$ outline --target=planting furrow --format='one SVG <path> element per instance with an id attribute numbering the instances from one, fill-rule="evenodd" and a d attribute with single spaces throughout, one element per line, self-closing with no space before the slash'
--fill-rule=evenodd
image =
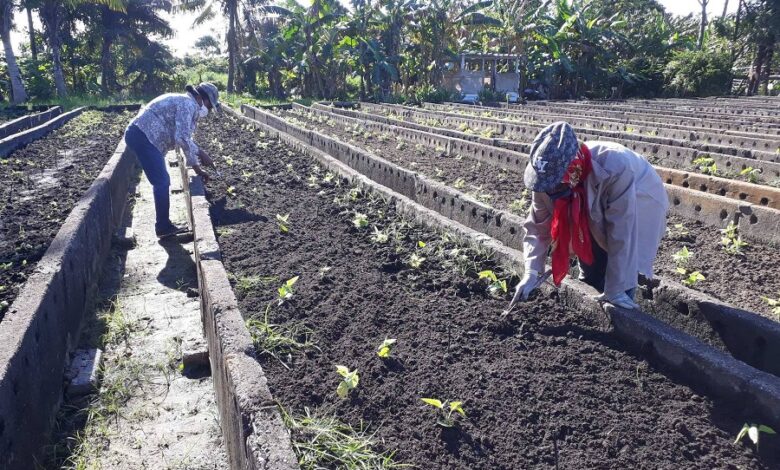
<path id="1" fill-rule="evenodd" d="M 603 333 L 585 316 L 562 308 L 554 297 L 541 297 L 522 305 L 520 312 L 504 319 L 497 316 L 507 301 L 500 282 L 479 279 L 478 273 L 489 268 L 499 280 L 513 280 L 511 272 L 495 263 L 490 254 L 461 244 L 450 234 L 435 232 L 398 215 L 395 205 L 360 189 L 342 184 L 339 177 L 318 167 L 311 159 L 242 125 L 230 115 L 220 122 L 206 121 L 198 130 L 222 170 L 222 178 L 209 185 L 208 193 L 222 257 L 251 333 L 272 395 L 296 421 L 288 420 L 294 446 L 302 457 L 323 450 L 305 451 L 314 429 L 302 416 L 307 408 L 327 425 L 334 417 L 356 430 L 364 426 L 376 452 L 394 453 L 393 460 L 423 468 L 527 468 L 541 466 L 623 468 L 649 461 L 662 467 L 683 463 L 690 468 L 710 468 L 724 465 L 770 467 L 777 462 L 777 448 L 762 445 L 759 455 L 730 443 L 745 419 L 759 419 L 746 414 L 751 402 L 728 403 L 711 400 L 669 379 L 643 360 L 625 352 L 613 336 Z M 421 401 L 421 397 L 463 402 L 465 417 L 458 415 L 449 429 L 436 424 L 435 409 Z M 336 364 L 358 373 L 360 380 L 340 398 L 335 391 L 341 380 Z M 387 338 L 395 339 L 388 360 L 377 357 L 379 345 Z M 315 435 L 331 437 L 334 426 L 323 426 Z M 321 467 L 336 467 L 337 463 L 325 461 Z M 369 468 L 377 461 L 362 461 Z"/>
<path id="2" fill-rule="evenodd" d="M 97 111 L 88 111 L 71 121 L 60 129 L 0 160 L 0 275 L 0 320 L 17 295 L 19 289 L 33 271 L 67 216 L 112 155 L 127 123 L 131 117 L 131 113 L 108 113 Z"/>
<path id="3" fill-rule="evenodd" d="M 524 192 L 522 170 L 509 167 L 499 168 L 466 155 L 447 154 L 444 146 L 437 148 L 413 143 L 391 132 L 372 131 L 360 125 L 360 121 L 326 113 L 318 119 L 314 111 L 299 108 L 295 110 L 275 112 L 289 121 L 333 136 L 448 186 L 494 208 L 523 216 L 530 200 Z M 773 246 L 752 240 L 733 254 L 727 253 L 721 239 L 722 235 L 719 229 L 677 216 L 670 220 L 670 228 L 680 225 L 684 227 L 670 233 L 671 240 L 663 244 L 659 253 L 659 275 L 680 281 L 688 279 L 679 273 L 673 258 L 685 245 L 692 252 L 686 272 L 700 271 L 706 280 L 693 282 L 690 287 L 708 294 L 726 303 L 776 319 L 778 315 L 767 299 L 775 299 L 780 293 L 780 280 L 775 276 L 772 266 L 780 263 L 780 250 Z M 744 275 L 734 276 L 736 272 Z"/>

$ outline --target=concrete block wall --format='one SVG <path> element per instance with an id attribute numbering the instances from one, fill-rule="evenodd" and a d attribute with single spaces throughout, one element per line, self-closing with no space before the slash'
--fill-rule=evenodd
<path id="1" fill-rule="evenodd" d="M 0 139 L 4 139 L 9 136 L 31 127 L 34 127 L 55 117 L 62 113 L 62 109 L 59 105 L 42 112 L 30 114 L 10 121 L 0 125 Z"/>
<path id="2" fill-rule="evenodd" d="M 70 352 L 77 342 L 82 316 L 95 291 L 103 262 L 108 254 L 114 229 L 120 224 L 126 203 L 130 181 L 136 170 L 135 157 L 122 142 L 99 175 L 68 216 L 33 273 L 25 283 L 0 324 L 0 468 L 7 470 L 29 470 L 47 440 L 62 398 L 63 374 Z"/>
<path id="3" fill-rule="evenodd" d="M 268 387 L 264 371 L 255 358 L 255 349 L 223 265 L 219 246 L 215 236 L 204 186 L 201 179 L 188 169 L 180 155 L 179 163 L 182 173 L 183 187 L 187 196 L 188 216 L 193 232 L 203 326 L 208 346 L 210 363 L 217 399 L 221 427 L 231 469 L 252 470 L 295 470 L 299 468 L 291 445 L 289 433 Z"/>
<path id="4" fill-rule="evenodd" d="M 0 140 L 0 158 L 6 157 L 17 149 L 47 135 L 54 130 L 62 126 L 70 120 L 80 115 L 86 109 L 82 107 L 60 115 L 36 127 L 31 128 L 9 136 Z"/>

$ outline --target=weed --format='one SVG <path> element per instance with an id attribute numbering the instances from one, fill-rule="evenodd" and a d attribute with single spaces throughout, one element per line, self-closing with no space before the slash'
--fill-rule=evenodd
<path id="1" fill-rule="evenodd" d="M 491 296 L 499 298 L 507 294 L 507 284 L 506 280 L 499 280 L 496 275 L 492 270 L 484 270 L 478 273 L 479 279 L 489 279 L 488 291 Z"/>
<path id="2" fill-rule="evenodd" d="M 358 229 L 362 229 L 368 226 L 369 224 L 367 216 L 364 214 L 356 212 L 354 217 L 352 221 L 353 225 Z"/>
<path id="3" fill-rule="evenodd" d="M 246 321 L 246 326 L 252 338 L 253 344 L 256 350 L 261 354 L 266 354 L 276 359 L 286 367 L 288 367 L 282 357 L 287 357 L 289 362 L 292 354 L 314 346 L 310 338 L 311 333 L 308 329 L 298 326 L 285 326 L 273 324 L 269 320 L 270 304 L 266 309 L 264 316 L 262 320 L 253 318 Z M 301 341 L 296 338 L 303 338 Z"/>
<path id="4" fill-rule="evenodd" d="M 739 176 L 746 176 L 747 181 L 754 184 L 758 183 L 761 170 L 750 167 L 748 167 L 740 171 Z"/>
<path id="5" fill-rule="evenodd" d="M 356 388 L 359 383 L 359 376 L 357 370 L 350 371 L 346 366 L 340 365 L 336 365 L 337 372 L 342 378 L 342 379 L 337 388 L 336 392 L 339 397 L 343 399 L 346 398 L 350 391 Z"/>
<path id="6" fill-rule="evenodd" d="M 458 415 L 453 416 L 454 412 L 462 415 L 465 419 L 466 415 L 464 410 L 463 410 L 461 401 L 451 401 L 447 407 L 445 407 L 445 402 L 435 398 L 420 398 L 423 402 L 437 409 L 437 424 L 444 427 L 452 427 L 456 424 L 454 418 Z"/>
<path id="7" fill-rule="evenodd" d="M 245 182 L 249 182 L 248 181 L 254 174 L 253 172 L 245 171 L 247 170 L 242 170 L 242 180 L 243 178 Z"/>
<path id="8" fill-rule="evenodd" d="M 488 139 L 493 137 L 495 133 L 495 130 L 488 128 L 485 129 L 480 132 L 481 137 L 488 138 Z"/>
<path id="9" fill-rule="evenodd" d="M 519 199 L 515 199 L 509 204 L 508 208 L 510 212 L 521 216 L 525 216 L 529 209 L 529 205 L 528 190 L 524 188 Z"/>
<path id="10" fill-rule="evenodd" d="M 380 358 L 385 359 L 389 358 L 391 354 L 393 345 L 396 343 L 397 339 L 390 339 L 386 338 L 381 344 L 378 349 L 377 354 Z"/>
<path id="11" fill-rule="evenodd" d="M 277 224 L 281 233 L 288 233 L 289 231 L 289 218 L 290 214 L 289 213 L 284 215 L 276 214 L 276 218 Z"/>
<path id="12" fill-rule="evenodd" d="M 312 415 L 307 407 L 304 415 L 294 417 L 282 408 L 281 412 L 285 425 L 290 431 L 292 446 L 298 458 L 298 464 L 302 470 L 317 470 L 326 468 L 387 470 L 406 467 L 393 460 L 394 452 L 380 453 L 374 450 L 373 436 L 361 428 L 356 429 L 334 417 L 317 417 Z"/>
<path id="13" fill-rule="evenodd" d="M 741 440 L 742 440 L 746 434 L 749 438 L 756 446 L 758 449 L 759 443 L 760 433 L 763 433 L 773 435 L 777 433 L 770 427 L 765 425 L 760 425 L 753 423 L 745 423 L 740 431 L 737 436 L 734 442 L 736 445 Z"/>
<path id="14" fill-rule="evenodd" d="M 403 151 L 406 145 L 405 142 L 399 142 L 397 146 L 396 145 L 396 150 Z"/>
<path id="15" fill-rule="evenodd" d="M 231 197 L 235 197 L 236 195 L 236 190 L 235 186 L 232 186 L 232 185 L 227 188 L 226 193 Z"/>
<path id="16" fill-rule="evenodd" d="M 384 244 L 388 241 L 389 237 L 388 233 L 384 231 L 380 231 L 375 225 L 374 228 L 374 232 L 371 236 L 371 238 L 372 242 L 380 244 Z"/>
<path id="17" fill-rule="evenodd" d="M 721 239 L 721 244 L 725 252 L 731 255 L 738 255 L 742 254 L 742 248 L 748 246 L 748 243 L 743 241 L 738 233 L 738 228 L 733 221 L 730 221 L 728 226 L 720 232 L 724 235 Z"/>
<path id="18" fill-rule="evenodd" d="M 293 287 L 298 280 L 300 276 L 296 276 L 289 279 L 282 284 L 278 289 L 278 299 L 279 305 L 285 301 L 290 299 L 294 294 Z"/>
<path id="19" fill-rule="evenodd" d="M 235 278 L 235 287 L 237 292 L 241 294 L 247 293 L 256 289 L 260 286 L 276 281 L 278 278 L 271 276 L 244 276 Z"/>
<path id="20" fill-rule="evenodd" d="M 227 157 L 223 157 L 223 158 L 225 162 L 229 167 L 233 167 L 235 162 L 233 158 L 229 156 L 225 156 Z"/>

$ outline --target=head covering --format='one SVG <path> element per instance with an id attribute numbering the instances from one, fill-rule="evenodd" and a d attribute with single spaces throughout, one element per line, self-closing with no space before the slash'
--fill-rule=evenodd
<path id="1" fill-rule="evenodd" d="M 547 192 L 551 191 L 560 184 L 569 165 L 576 156 L 579 146 L 574 131 L 568 123 L 562 122 L 556 122 L 546 127 L 535 137 L 530 150 L 530 159 L 524 174 L 524 180 L 526 187 L 535 192 Z"/>
<path id="2" fill-rule="evenodd" d="M 196 88 L 199 94 L 205 94 L 207 98 L 208 98 L 214 109 L 221 113 L 221 106 L 219 102 L 218 97 L 219 93 L 217 87 L 211 83 L 207 82 L 203 82 Z"/>

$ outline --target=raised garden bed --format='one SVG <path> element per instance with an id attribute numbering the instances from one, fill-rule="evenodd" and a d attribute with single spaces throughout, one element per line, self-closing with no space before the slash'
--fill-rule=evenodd
<path id="1" fill-rule="evenodd" d="M 491 267 L 503 279 L 508 275 L 485 254 L 460 246 L 452 237 L 427 230 L 398 216 L 391 204 L 339 184 L 339 178 L 317 169 L 312 160 L 244 128 L 230 116 L 220 122 L 205 122 L 200 131 L 221 166 L 223 177 L 208 188 L 224 263 L 233 280 L 245 319 L 264 320 L 267 307 L 269 322 L 298 330 L 297 341 L 307 337 L 314 344 L 305 350 L 274 356 L 257 351 L 274 397 L 290 414 L 299 415 L 307 408 L 316 416 L 337 417 L 355 428 L 365 425 L 379 452 L 394 453 L 395 461 L 423 468 L 527 468 L 541 466 L 620 468 L 650 462 L 659 467 L 711 468 L 728 466 L 769 468 L 777 464 L 778 451 L 772 439 L 762 441 L 760 462 L 749 448 L 731 444 L 748 415 L 743 414 L 748 403 L 731 404 L 713 401 L 663 375 L 644 361 L 625 352 L 612 336 L 601 331 L 581 315 L 563 310 L 553 296 L 526 303 L 510 319 L 497 316 L 508 299 L 491 297 L 475 273 Z M 462 401 L 467 418 L 457 418 L 455 428 L 439 427 L 430 407 L 419 400 L 428 397 Z M 337 363 L 359 371 L 360 383 L 344 400 L 337 397 Z M 397 339 L 390 360 L 380 360 L 375 351 L 386 337 Z M 279 305 L 277 287 L 297 275 L 292 296 Z M 295 443 L 313 437 L 294 427 L 292 435 Z M 374 228 L 389 235 L 387 242 L 373 240 Z M 366 215 L 367 226 L 358 229 L 356 213 Z M 417 269 L 409 265 L 413 255 L 425 258 Z M 275 215 L 286 217 L 285 233 Z M 262 339 L 256 322 L 252 330 Z"/>
<path id="2" fill-rule="evenodd" d="M 695 282 L 690 286 L 736 307 L 755 312 L 772 319 L 779 320 L 773 306 L 765 299 L 779 299 L 780 284 L 770 266 L 780 260 L 780 248 L 747 239 L 748 244 L 739 255 L 729 255 L 724 251 L 719 230 L 690 220 L 672 219 L 669 226 L 673 229 L 676 224 L 683 223 L 688 234 L 682 239 L 663 243 L 658 254 L 658 273 L 683 282 L 692 272 L 699 270 L 706 279 Z M 420 173 L 471 196 L 490 206 L 524 216 L 529 202 L 529 195 L 524 192 L 522 172 L 496 168 L 465 156 L 445 155 L 443 151 L 420 145 L 412 144 L 393 135 L 374 132 L 339 122 L 335 119 L 321 119 L 302 110 L 277 111 L 280 116 L 312 129 L 321 129 L 324 133 L 372 152 L 401 166 Z M 694 255 L 686 267 L 688 272 L 685 276 L 678 273 L 673 258 L 682 247 L 682 242 L 687 242 Z M 752 275 L 730 276 L 729 270 L 735 261 L 746 273 L 751 270 Z M 765 266 L 753 272 L 750 266 Z"/>
<path id="3" fill-rule="evenodd" d="M 97 111 L 88 111 L 51 134 L 0 160 L 0 277 L 0 321 L 15 298 L 20 287 L 33 271 L 75 203 L 79 200 L 112 155 L 132 113 L 108 113 Z"/>

